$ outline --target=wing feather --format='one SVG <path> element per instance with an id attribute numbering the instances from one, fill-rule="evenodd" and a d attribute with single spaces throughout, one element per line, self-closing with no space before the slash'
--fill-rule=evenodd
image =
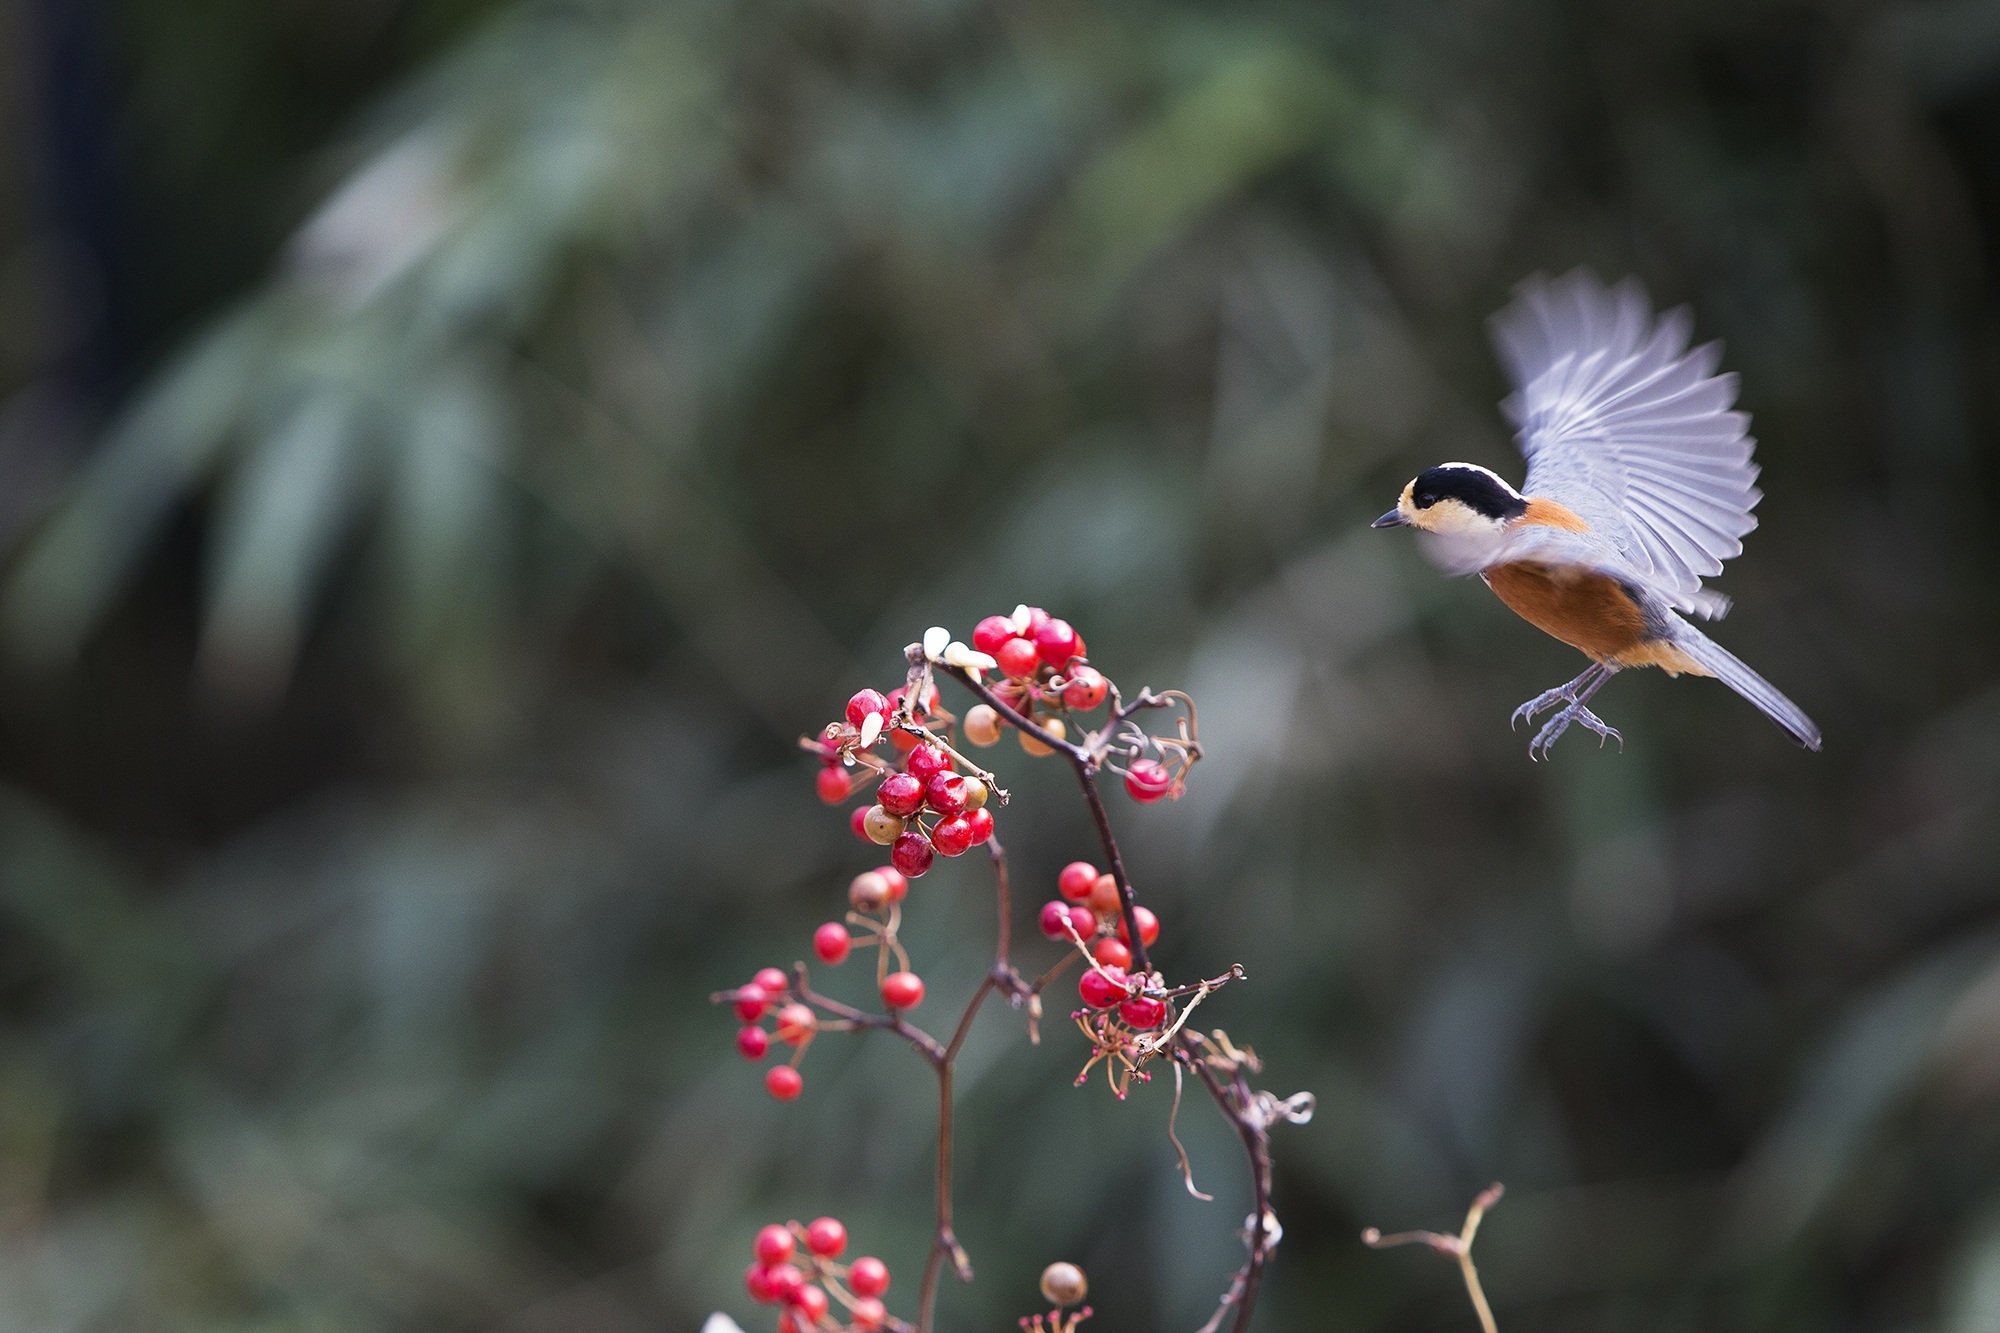
<path id="1" fill-rule="evenodd" d="M 1629 279 L 1609 289 L 1584 270 L 1557 279 L 1531 278 L 1518 289 L 1516 300 L 1491 321 L 1496 348 L 1515 389 L 1502 405 L 1529 466 L 1524 492 L 1560 502 L 1578 513 L 1677 609 L 1715 615 L 1727 601 L 1701 586 L 1743 549 L 1742 538 L 1757 526 L 1752 511 L 1760 499 L 1748 414 L 1734 409 L 1739 385 L 1734 373 L 1719 374 L 1719 344 L 1689 348 L 1693 320 L 1684 308 L 1655 317 L 1643 287 Z"/>

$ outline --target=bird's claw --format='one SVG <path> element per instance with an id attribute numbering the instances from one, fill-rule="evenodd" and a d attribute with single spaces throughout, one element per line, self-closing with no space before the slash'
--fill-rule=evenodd
<path id="1" fill-rule="evenodd" d="M 1510 719 L 1510 730 L 1517 729 L 1518 723 L 1524 719 L 1532 722 L 1536 716 L 1559 703 L 1575 703 L 1573 689 L 1576 682 L 1571 682 L 1548 690 L 1528 701 L 1515 710 Z"/>
<path id="2" fill-rule="evenodd" d="M 1617 740 L 1622 752 L 1623 742 L 1621 733 L 1601 720 L 1582 703 L 1573 701 L 1543 725 L 1531 742 L 1530 749 L 1531 759 L 1546 758 L 1552 746 L 1573 722 L 1600 736 L 1600 748 L 1606 738 Z"/>

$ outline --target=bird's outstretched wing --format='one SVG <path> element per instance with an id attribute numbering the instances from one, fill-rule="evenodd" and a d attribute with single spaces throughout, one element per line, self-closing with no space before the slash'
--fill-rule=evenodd
<path id="1" fill-rule="evenodd" d="M 1559 279 L 1531 278 L 1519 286 L 1515 300 L 1491 320 L 1492 337 L 1516 389 L 1502 405 L 1529 466 L 1523 493 L 1564 503 L 1613 544 L 1635 572 L 1677 608 L 1712 617 L 1727 610 L 1727 599 L 1700 586 L 1743 550 L 1741 538 L 1758 524 L 1751 511 L 1760 499 L 1747 414 L 1732 409 L 1738 391 L 1735 374 L 1716 375 L 1719 344 L 1687 349 L 1692 320 L 1684 307 L 1654 319 L 1647 294 L 1634 279 L 1609 289 L 1580 269 Z"/>

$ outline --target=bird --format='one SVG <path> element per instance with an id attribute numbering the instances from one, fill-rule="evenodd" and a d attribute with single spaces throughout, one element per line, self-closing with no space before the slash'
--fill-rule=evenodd
<path id="1" fill-rule="evenodd" d="M 1639 666 L 1717 679 L 1748 700 L 1806 749 L 1820 751 L 1822 732 L 1794 702 L 1687 619 L 1720 619 L 1730 600 L 1701 584 L 1741 552 L 1760 498 L 1747 413 L 1736 410 L 1737 375 L 1719 373 L 1720 343 L 1689 348 L 1694 321 L 1685 306 L 1656 317 L 1644 286 L 1631 277 L 1610 288 L 1581 268 L 1560 278 L 1532 276 L 1517 287 L 1513 301 L 1489 321 L 1490 335 L 1513 388 L 1501 405 L 1528 468 L 1520 490 L 1483 465 L 1452 461 L 1420 472 L 1372 527 L 1419 529 L 1433 558 L 1449 572 L 1477 575 L 1519 617 L 1592 659 L 1583 674 L 1522 704 L 1509 725 L 1554 711 L 1530 741 L 1530 759 L 1543 759 L 1572 723 L 1624 745 L 1622 735 L 1592 712 L 1588 704 L 1614 673 Z"/>

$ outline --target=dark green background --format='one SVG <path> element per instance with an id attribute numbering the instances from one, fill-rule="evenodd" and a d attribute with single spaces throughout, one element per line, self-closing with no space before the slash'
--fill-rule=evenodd
<path id="1" fill-rule="evenodd" d="M 799 955 L 867 856 L 821 806 L 794 746 L 922 631 L 1036 601 L 1073 620 L 1117 680 L 1195 692 L 1209 754 L 1178 805 L 1112 808 L 1174 976 L 1249 969 L 1202 1017 L 1260 1049 L 1273 1091 L 1318 1093 L 1312 1125 L 1278 1130 L 1280 1247 L 1260 1328 L 1469 1329 L 1449 1263 L 1359 1247 L 1361 1226 L 1447 1225 L 1489 1179 L 1510 1186 L 1480 1245 L 1502 1329 L 1968 1333 L 2000 1327 L 2000 636 L 1996 621 L 1994 242 L 2000 197 L 2000 9 L 1973 3 L 1235 4 L 819 0 L 815 3 L 32 0 L 0 18 L 0 537 L 0 1324 L 50 1330 L 690 1330 L 718 1306 L 761 1329 L 738 1284 L 755 1224 L 834 1211 L 897 1271 L 891 1308 L 910 1314 L 927 1224 L 928 1074 L 884 1041 L 825 1041 L 795 1106 L 766 1099 L 706 994 Z M 1769 493 L 1716 634 L 1816 716 L 1828 744 L 1812 757 L 1715 684 L 1633 674 L 1598 696 L 1625 752 L 1572 737 L 1536 766 L 1507 712 L 1581 663 L 1368 522 L 1419 467 L 1462 457 L 1517 477 L 1482 322 L 1523 274 L 1583 264 L 1687 304 L 1742 378 Z M 1237 1262 L 1245 1196 L 1238 1148 L 1205 1106 L 1182 1117 L 1206 1205 L 1174 1173 L 1159 1083 L 1124 1104 L 1069 1085 L 1083 1048 L 1057 1024 L 1038 1049 L 996 1011 L 966 1052 L 961 1229 L 981 1278 L 944 1294 L 944 1328 L 1010 1329 L 1051 1258 L 1090 1270 L 1099 1333 L 1196 1327 Z M 908 932 L 942 1026 L 990 948 L 986 875 L 968 857 L 915 889 Z M 1000 821 L 1031 907 L 1091 837 L 1066 773 L 996 750 L 1017 799 Z"/>

